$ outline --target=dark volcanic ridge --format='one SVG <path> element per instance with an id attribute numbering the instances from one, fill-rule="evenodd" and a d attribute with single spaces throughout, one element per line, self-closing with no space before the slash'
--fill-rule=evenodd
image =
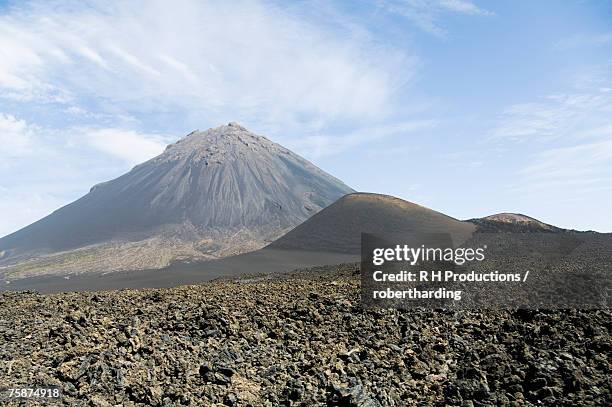
<path id="1" fill-rule="evenodd" d="M 196 131 L 174 144 L 168 146 L 164 153 L 138 166 L 119 178 L 94 186 L 87 195 L 27 227 L 0 239 L 0 272 L 6 276 L 30 276 L 49 273 L 100 272 L 160 268 L 181 260 L 192 261 L 223 257 L 261 248 L 352 190 L 343 183 L 287 149 L 261 136 L 255 135 L 236 123 L 201 132 Z"/>

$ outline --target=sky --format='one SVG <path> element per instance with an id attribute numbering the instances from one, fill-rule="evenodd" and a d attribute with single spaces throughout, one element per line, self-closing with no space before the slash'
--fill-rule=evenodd
<path id="1" fill-rule="evenodd" d="M 472 1 L 466 0 L 258 1 L 145 0 L 141 1 L 0 1 L 0 236 L 14 232 L 87 193 L 92 185 L 118 177 L 136 165 L 162 152 L 165 146 L 196 129 L 202 130 L 234 121 L 293 150 L 357 190 L 394 195 L 463 220 L 503 212 L 522 213 L 561 227 L 612 233 L 612 1 Z"/>

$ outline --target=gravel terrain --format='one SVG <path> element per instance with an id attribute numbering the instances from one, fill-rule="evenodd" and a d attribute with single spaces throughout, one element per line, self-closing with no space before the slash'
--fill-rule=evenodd
<path id="1" fill-rule="evenodd" d="M 354 265 L 344 265 L 331 270 L 320 269 L 272 278 L 268 276 L 174 288 L 43 295 L 31 292 L 0 294 L 0 387 L 58 385 L 63 389 L 63 404 L 74 406 L 142 406 L 207 405 L 268 406 L 284 405 L 401 406 L 411 405 L 518 406 L 529 405 L 568 406 L 611 405 L 610 336 L 611 311 L 525 311 L 503 312 L 362 310 L 359 303 L 359 276 Z"/>

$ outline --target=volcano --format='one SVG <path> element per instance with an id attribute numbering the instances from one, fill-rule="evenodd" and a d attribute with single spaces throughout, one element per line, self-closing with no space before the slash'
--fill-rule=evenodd
<path id="1" fill-rule="evenodd" d="M 235 122 L 202 132 L 196 131 L 168 147 L 162 154 L 136 167 L 119 178 L 95 186 L 82 198 L 57 210 L 50 215 L 0 240 L 0 273 L 5 276 L 30 276 L 58 272 L 78 273 L 85 270 L 99 272 L 163 268 L 174 262 L 212 259 L 243 253 L 261 248 L 348 193 L 354 192 L 351 188 L 294 153 L 262 136 L 255 135 Z"/>

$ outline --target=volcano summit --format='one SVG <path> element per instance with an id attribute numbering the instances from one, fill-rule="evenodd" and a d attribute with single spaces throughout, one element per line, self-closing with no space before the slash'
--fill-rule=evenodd
<path id="1" fill-rule="evenodd" d="M 9 278 L 54 273 L 73 273 L 85 270 L 100 272 L 160 268 L 174 261 L 190 261 L 223 257 L 261 248 L 352 190 L 343 183 L 287 149 L 261 136 L 255 135 L 236 123 L 230 124 L 202 132 L 196 131 L 168 147 L 162 154 L 136 167 L 119 178 L 94 186 L 88 194 L 42 219 L 0 240 L 0 274 Z"/>

